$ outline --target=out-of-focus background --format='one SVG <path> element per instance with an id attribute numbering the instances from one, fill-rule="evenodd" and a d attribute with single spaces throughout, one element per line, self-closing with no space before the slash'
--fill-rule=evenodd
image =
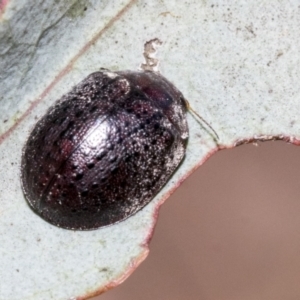
<path id="1" fill-rule="evenodd" d="M 167 299 L 178 300 L 186 299 L 193 300 L 300 300 L 300 148 L 283 142 L 265 142 L 255 146 L 251 144 L 238 147 L 234 149 L 220 151 L 213 156 L 181 185 L 162 207 L 154 235 L 151 243 L 149 256 L 133 274 L 120 286 L 92 300 L 106 300 L 163 300 Z"/>

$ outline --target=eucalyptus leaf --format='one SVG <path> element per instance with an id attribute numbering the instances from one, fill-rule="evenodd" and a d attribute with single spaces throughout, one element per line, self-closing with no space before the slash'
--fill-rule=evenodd
<path id="1" fill-rule="evenodd" d="M 148 255 L 148 246 L 156 221 L 159 207 L 187 176 L 217 150 L 256 140 L 283 139 L 298 144 L 300 124 L 299 71 L 300 25 L 298 1 L 281 2 L 265 1 L 205 1 L 144 1 L 48 0 L 44 1 L 2 0 L 0 4 L 0 135 L 0 257 L 0 300 L 29 299 L 85 299 L 120 284 Z M 219 140 L 207 125 L 192 114 L 188 115 L 190 134 L 185 160 L 173 177 L 149 205 L 132 217 L 123 222 L 102 229 L 90 231 L 71 231 L 52 226 L 34 214 L 24 199 L 20 183 L 20 161 L 22 148 L 33 125 L 53 103 L 89 74 L 102 68 L 113 70 L 138 69 L 143 62 L 144 43 L 156 38 L 163 42 L 158 53 L 159 71 L 179 89 L 189 101 L 192 108 L 206 120 L 218 134 Z"/>

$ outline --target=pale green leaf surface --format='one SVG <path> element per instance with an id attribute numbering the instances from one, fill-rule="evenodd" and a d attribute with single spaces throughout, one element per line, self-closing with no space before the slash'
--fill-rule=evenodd
<path id="1" fill-rule="evenodd" d="M 279 2 L 265 1 L 231 1 L 229 6 L 223 1 L 116 1 L 43 1 L 1 0 L 0 5 L 0 131 L 1 135 L 0 154 L 0 293 L 0 300 L 29 299 L 68 299 L 86 297 L 118 284 L 144 259 L 148 252 L 148 242 L 155 224 L 157 208 L 187 175 L 218 149 L 213 134 L 207 127 L 188 115 L 190 137 L 185 160 L 176 173 L 155 199 L 141 211 L 124 222 L 103 229 L 82 232 L 61 229 L 49 224 L 34 214 L 28 206 L 21 191 L 19 178 L 21 149 L 31 128 L 48 107 L 90 73 L 104 67 L 112 70 L 137 69 L 142 62 L 144 42 L 158 37 L 163 43 L 159 50 L 160 72 L 180 89 L 195 110 L 210 123 L 220 136 L 219 147 L 233 147 L 237 142 L 252 139 L 285 138 L 296 143 L 300 128 L 299 108 L 300 104 L 299 89 L 300 78 L 299 74 L 300 24 L 298 1 Z"/>

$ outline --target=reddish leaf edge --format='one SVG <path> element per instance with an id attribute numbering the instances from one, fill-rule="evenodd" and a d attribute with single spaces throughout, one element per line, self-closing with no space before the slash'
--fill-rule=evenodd
<path id="1" fill-rule="evenodd" d="M 137 268 L 141 263 L 145 260 L 149 253 L 149 249 L 148 246 L 145 246 L 142 252 L 138 257 L 131 261 L 127 270 L 116 279 L 111 282 L 103 287 L 100 288 L 88 293 L 85 295 L 74 298 L 74 300 L 86 300 L 100 295 L 115 287 L 116 287 L 124 282 Z"/>
<path id="2" fill-rule="evenodd" d="M 152 215 L 152 223 L 148 234 L 145 239 L 144 243 L 141 245 L 143 249 L 140 255 L 129 263 L 127 270 L 116 279 L 111 282 L 103 287 L 95 289 L 94 291 L 81 296 L 74 298 L 77 300 L 87 300 L 93 297 L 99 296 L 107 291 L 116 287 L 124 282 L 137 268 L 141 263 L 145 260 L 149 253 L 149 245 L 154 234 L 155 229 L 159 213 L 160 208 L 167 199 L 174 193 L 176 189 L 180 187 L 183 182 L 193 173 L 206 161 L 217 152 L 221 150 L 231 149 L 241 145 L 253 143 L 254 145 L 258 142 L 280 141 L 284 141 L 300 147 L 300 138 L 295 136 L 283 135 L 257 135 L 247 138 L 237 139 L 230 145 L 225 145 L 219 144 L 205 155 L 198 163 L 179 179 L 172 189 L 162 196 L 156 206 Z"/>

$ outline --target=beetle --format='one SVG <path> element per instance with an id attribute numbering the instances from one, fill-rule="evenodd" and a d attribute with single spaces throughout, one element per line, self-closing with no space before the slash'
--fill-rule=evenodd
<path id="1" fill-rule="evenodd" d="M 163 76 L 152 71 L 123 71 L 113 72 L 104 69 L 91 74 L 55 103 L 37 123 L 30 134 L 23 149 L 21 165 L 21 179 L 24 195 L 32 209 L 45 220 L 59 227 L 76 230 L 89 230 L 111 225 L 126 219 L 140 210 L 151 201 L 166 183 L 184 158 L 189 132 L 186 118 L 187 104 L 181 92 Z"/>

